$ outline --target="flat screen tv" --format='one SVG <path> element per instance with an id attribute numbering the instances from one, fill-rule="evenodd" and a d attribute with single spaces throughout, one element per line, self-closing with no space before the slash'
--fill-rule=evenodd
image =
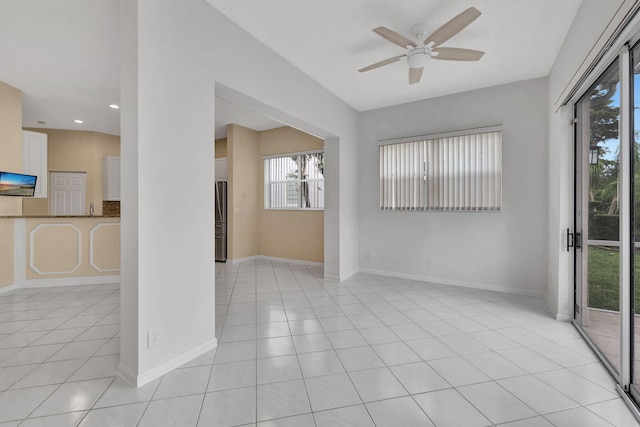
<path id="1" fill-rule="evenodd" d="M 10 196 L 33 197 L 35 191 L 37 176 L 16 173 L 0 171 L 0 196 Z"/>

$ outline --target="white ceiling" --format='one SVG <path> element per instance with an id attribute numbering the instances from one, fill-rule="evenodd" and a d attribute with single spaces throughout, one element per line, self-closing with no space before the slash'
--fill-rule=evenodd
<path id="1" fill-rule="evenodd" d="M 206 0 L 265 44 L 355 109 L 360 111 L 547 75 L 582 0 L 313 0 Z M 119 135 L 119 111 L 110 109 L 107 105 L 119 102 L 119 0 L 0 0 L 0 80 L 23 90 L 23 126 L 90 130 Z M 477 63 L 434 61 L 427 65 L 421 83 L 408 86 L 406 63 L 400 62 L 362 74 L 355 70 L 383 59 L 401 54 L 402 50 L 373 33 L 372 28 L 383 25 L 409 37 L 409 27 L 419 22 L 427 22 L 429 30 L 433 30 L 471 5 L 483 12 L 482 16 L 444 45 L 487 51 L 486 55 Z M 217 99 L 216 131 L 231 121 L 260 131 L 283 125 Z M 84 119 L 83 125 L 74 124 L 73 119 Z"/>
<path id="2" fill-rule="evenodd" d="M 23 126 L 100 131 L 111 134 L 119 134 L 119 111 L 108 108 L 111 103 L 119 104 L 120 86 L 119 36 L 119 0 L 65 0 L 61 1 L 41 0 L 0 0 L 0 80 L 23 91 Z M 82 125 L 74 124 L 75 119 L 84 120 Z M 41 125 L 38 120 L 47 122 Z"/>
<path id="3" fill-rule="evenodd" d="M 540 77 L 548 75 L 582 0 L 305 0 L 206 0 L 236 23 L 356 110 L 362 111 L 516 81 Z M 426 66 L 421 83 L 409 86 L 407 64 L 402 61 L 362 74 L 356 70 L 384 59 L 402 54 L 404 50 L 371 32 L 374 27 L 385 26 L 410 38 L 409 30 L 414 24 L 425 22 L 431 32 L 471 5 L 482 11 L 482 16 L 442 46 L 467 48 L 485 51 L 485 56 L 478 62 L 433 61 Z"/>
<path id="4" fill-rule="evenodd" d="M 284 124 L 268 118 L 262 115 L 220 98 L 215 98 L 215 139 L 225 138 L 227 135 L 227 124 L 233 123 L 258 131 L 262 131 L 284 126 Z"/>

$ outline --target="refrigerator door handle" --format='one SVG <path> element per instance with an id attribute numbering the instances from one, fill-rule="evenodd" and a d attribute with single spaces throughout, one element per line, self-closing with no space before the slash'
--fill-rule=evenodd
<path id="1" fill-rule="evenodd" d="M 215 213 L 216 218 L 214 219 L 217 221 L 222 221 L 221 209 L 220 198 L 220 188 L 219 183 L 216 182 L 215 185 L 215 192 L 214 190 L 216 200 L 215 201 L 216 212 Z"/>

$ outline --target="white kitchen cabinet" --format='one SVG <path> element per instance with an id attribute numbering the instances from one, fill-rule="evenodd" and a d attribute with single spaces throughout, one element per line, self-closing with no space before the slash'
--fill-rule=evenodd
<path id="1" fill-rule="evenodd" d="M 228 178 L 228 167 L 227 158 L 217 158 L 219 159 L 215 159 L 215 180 L 218 181 L 223 180 L 227 180 Z"/>
<path id="2" fill-rule="evenodd" d="M 29 131 L 22 131 L 23 139 L 23 173 L 37 176 L 36 186 L 33 198 L 47 198 L 48 190 L 48 169 L 47 146 L 47 134 Z"/>
<path id="3" fill-rule="evenodd" d="M 108 156 L 103 159 L 103 201 L 120 201 L 120 157 Z"/>

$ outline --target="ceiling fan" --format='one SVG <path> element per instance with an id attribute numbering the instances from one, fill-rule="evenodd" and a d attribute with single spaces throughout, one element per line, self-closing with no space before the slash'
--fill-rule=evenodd
<path id="1" fill-rule="evenodd" d="M 405 57 L 409 67 L 409 84 L 414 84 L 420 81 L 424 67 L 430 59 L 460 61 L 477 61 L 483 56 L 484 52 L 470 49 L 443 47 L 438 46 L 447 41 L 464 29 L 480 16 L 481 12 L 474 7 L 470 7 L 447 22 L 424 39 L 422 45 L 418 45 L 410 39 L 396 32 L 385 27 L 380 27 L 373 29 L 374 32 L 389 41 L 405 49 L 406 53 L 383 60 L 358 70 L 360 72 L 366 72 L 398 61 Z M 417 24 L 410 30 L 416 39 L 420 39 L 426 35 L 426 24 Z"/>

